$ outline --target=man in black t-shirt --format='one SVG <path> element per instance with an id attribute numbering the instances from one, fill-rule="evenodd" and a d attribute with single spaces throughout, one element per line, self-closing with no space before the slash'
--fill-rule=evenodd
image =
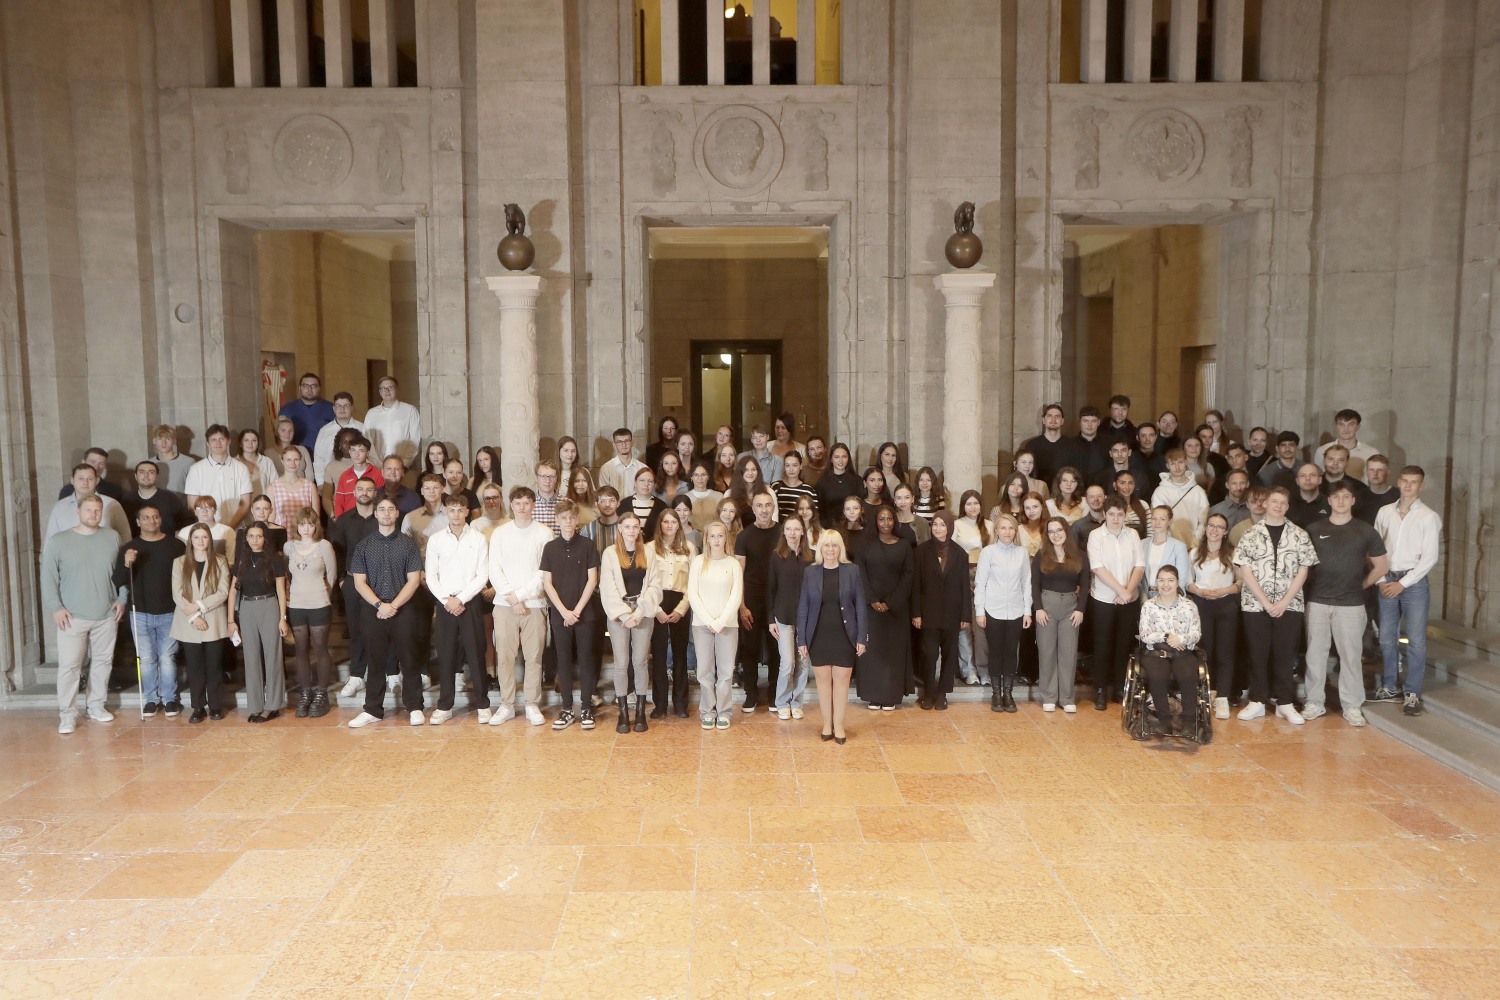
<path id="1" fill-rule="evenodd" d="M 140 665 L 141 718 L 152 718 L 160 709 L 170 718 L 181 713 L 175 662 L 179 642 L 170 635 L 176 606 L 171 587 L 174 561 L 187 552 L 184 543 L 164 530 L 164 518 L 159 508 L 151 502 L 141 502 L 134 514 L 138 536 L 125 544 L 118 554 L 113 572 L 113 584 L 130 588 L 131 631 Z M 166 491 L 158 491 L 159 496 L 171 498 L 181 508 L 181 497 Z M 153 479 L 157 468 L 153 462 L 143 462 L 152 469 Z"/>
<path id="2" fill-rule="evenodd" d="M 348 679 L 339 693 L 341 697 L 352 698 L 359 696 L 365 690 L 368 665 L 368 658 L 362 625 L 364 603 L 356 591 L 353 578 L 347 570 L 350 557 L 363 539 L 378 530 L 379 525 L 374 516 L 374 507 L 379 487 L 372 478 L 362 476 L 354 484 L 353 491 L 355 506 L 335 519 L 330 528 L 328 538 L 335 554 L 345 614 L 345 622 L 349 643 Z"/>
<path id="3" fill-rule="evenodd" d="M 1311 463 L 1305 463 L 1298 467 L 1295 478 L 1296 488 L 1292 492 L 1292 498 L 1288 515 L 1289 520 L 1306 530 L 1315 522 L 1330 515 L 1332 511 L 1323 490 L 1323 474 L 1319 467 Z"/>
<path id="4" fill-rule="evenodd" d="M 578 674 L 580 686 L 580 711 L 576 719 L 585 731 L 594 729 L 593 700 L 598 674 L 597 641 L 599 610 L 593 597 L 598 586 L 601 562 L 595 543 L 578 532 L 578 508 L 573 501 L 565 498 L 558 501 L 554 512 L 559 535 L 543 548 L 539 569 L 543 574 L 544 590 L 549 602 L 551 632 L 556 652 L 562 711 L 553 724 L 553 730 L 566 729 L 576 720 L 572 709 L 574 674 Z"/>
<path id="5" fill-rule="evenodd" d="M 1320 561 L 1311 569 L 1306 592 L 1306 703 L 1302 710 L 1303 718 L 1310 721 L 1325 714 L 1324 701 L 1330 639 L 1337 648 L 1339 660 L 1339 698 L 1344 717 L 1354 727 L 1366 725 L 1362 709 L 1365 693 L 1361 661 L 1361 641 L 1366 625 L 1365 590 L 1386 574 L 1389 565 L 1385 545 L 1373 527 L 1351 516 L 1356 497 L 1347 480 L 1335 482 L 1327 499 L 1332 509 L 1328 517 L 1313 522 L 1307 530 Z"/>
<path id="6" fill-rule="evenodd" d="M 759 667 L 762 662 L 770 663 L 766 704 L 773 711 L 779 661 L 776 645 L 769 637 L 768 585 L 771 560 L 781 532 L 774 520 L 776 501 L 772 493 L 763 486 L 757 486 L 749 504 L 756 520 L 741 530 L 735 541 L 735 554 L 743 570 L 743 601 L 740 614 L 739 664 L 742 671 L 745 696 L 742 711 L 753 712 L 759 703 Z"/>
<path id="7" fill-rule="evenodd" d="M 120 500 L 135 535 L 139 538 L 140 532 L 138 514 L 147 505 L 155 508 L 159 514 L 161 531 L 168 536 L 175 536 L 179 530 L 192 524 L 195 519 L 181 495 L 158 487 L 159 467 L 155 461 L 144 460 L 135 467 L 136 488 L 123 494 Z"/>

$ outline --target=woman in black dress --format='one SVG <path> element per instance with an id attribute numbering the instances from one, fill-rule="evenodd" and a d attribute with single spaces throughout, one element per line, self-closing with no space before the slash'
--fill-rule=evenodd
<path id="1" fill-rule="evenodd" d="M 851 677 L 858 657 L 865 655 L 867 640 L 867 611 L 862 576 L 858 568 L 849 562 L 842 537 L 837 530 L 827 530 L 819 537 L 819 562 L 806 568 L 797 617 L 796 633 L 799 654 L 812 662 L 818 690 L 822 722 L 821 739 L 845 743 L 844 725 Z"/>
<path id="2" fill-rule="evenodd" d="M 843 538 L 846 554 L 851 561 L 857 560 L 857 556 L 864 543 L 866 524 L 864 514 L 865 504 L 859 497 L 849 496 L 844 499 L 840 514 L 834 522 L 834 527 L 839 531 Z"/>
<path id="3" fill-rule="evenodd" d="M 969 583 L 967 553 L 952 540 L 955 515 L 946 509 L 934 512 L 931 524 L 931 539 L 917 547 L 915 555 L 916 581 L 912 610 L 914 615 L 912 622 L 921 639 L 922 697 L 918 705 L 923 709 L 947 710 L 947 695 L 952 691 L 959 658 L 959 637 L 970 629 L 972 620 L 972 594 Z"/>
<path id="4" fill-rule="evenodd" d="M 910 598 L 914 574 L 913 547 L 895 533 L 896 515 L 891 507 L 881 507 L 874 516 L 875 534 L 861 549 L 858 560 L 864 578 L 869 613 L 870 651 L 859 663 L 858 693 L 872 710 L 894 711 L 905 695 L 913 692 L 911 650 Z"/>
<path id="5" fill-rule="evenodd" d="M 828 466 L 819 476 L 815 487 L 818 499 L 817 508 L 824 527 L 837 527 L 846 497 L 852 496 L 857 499 L 863 492 L 862 481 L 852 466 L 852 456 L 847 444 L 836 443 L 829 453 Z"/>
<path id="6" fill-rule="evenodd" d="M 865 524 L 872 524 L 876 513 L 883 507 L 893 507 L 894 503 L 884 475 L 880 469 L 870 466 L 863 474 L 864 495 L 863 499 Z"/>

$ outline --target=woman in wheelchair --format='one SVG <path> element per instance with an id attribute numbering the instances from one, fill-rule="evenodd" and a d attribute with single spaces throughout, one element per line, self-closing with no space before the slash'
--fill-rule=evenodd
<path id="1" fill-rule="evenodd" d="M 1194 648 L 1201 638 L 1201 625 L 1196 605 L 1180 593 L 1180 580 L 1177 568 L 1167 563 L 1159 567 L 1156 574 L 1155 596 L 1143 604 L 1139 627 L 1141 650 L 1140 661 L 1155 708 L 1159 734 L 1172 734 L 1170 694 L 1174 678 L 1181 696 L 1184 729 L 1191 732 L 1198 691 L 1198 658 Z"/>

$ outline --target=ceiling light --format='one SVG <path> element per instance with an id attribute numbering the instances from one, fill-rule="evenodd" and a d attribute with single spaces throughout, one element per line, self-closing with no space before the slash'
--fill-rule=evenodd
<path id="1" fill-rule="evenodd" d="M 720 353 L 720 361 L 726 365 L 732 365 L 733 359 L 731 354 L 727 353 Z"/>

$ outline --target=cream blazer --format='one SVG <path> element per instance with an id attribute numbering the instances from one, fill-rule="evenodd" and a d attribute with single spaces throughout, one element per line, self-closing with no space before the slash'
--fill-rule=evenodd
<path id="1" fill-rule="evenodd" d="M 615 545 L 605 549 L 601 559 L 600 589 L 601 599 L 608 621 L 620 621 L 632 615 L 632 610 L 626 602 L 622 569 Z M 646 564 L 645 578 L 634 611 L 644 619 L 650 619 L 659 607 L 662 593 L 656 579 L 655 566 L 656 559 L 652 545 L 643 538 L 638 541 L 639 551 L 644 552 Z"/>
<path id="2" fill-rule="evenodd" d="M 175 559 L 173 567 L 172 590 L 177 612 L 174 616 L 170 634 L 173 638 L 185 643 L 203 643 L 227 638 L 227 602 L 230 582 L 227 565 L 222 557 L 215 557 L 219 565 L 218 587 L 206 593 L 190 561 L 194 558 L 190 553 Z M 200 603 L 209 629 L 200 632 L 190 622 Z M 190 574 L 193 600 L 186 600 L 182 595 L 183 573 Z"/>

